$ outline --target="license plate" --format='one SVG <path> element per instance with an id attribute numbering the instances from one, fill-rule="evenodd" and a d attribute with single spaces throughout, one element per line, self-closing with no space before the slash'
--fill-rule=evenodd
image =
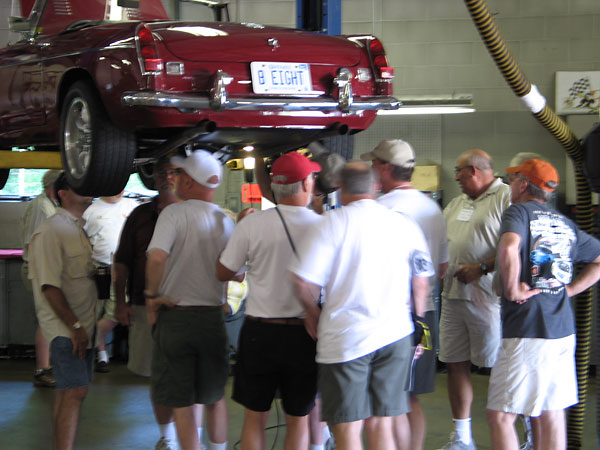
<path id="1" fill-rule="evenodd" d="M 312 85 L 309 64 L 303 63 L 262 62 L 261 62 L 251 62 L 252 83 L 254 93 L 261 94 L 289 94 L 310 93 L 312 90 Z"/>

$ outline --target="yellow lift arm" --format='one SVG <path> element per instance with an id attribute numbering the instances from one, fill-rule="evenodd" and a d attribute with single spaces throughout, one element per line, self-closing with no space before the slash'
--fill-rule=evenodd
<path id="1" fill-rule="evenodd" d="M 0 169 L 22 168 L 35 169 L 62 169 L 62 166 L 60 152 L 38 151 L 14 151 L 2 150 L 0 153 Z"/>

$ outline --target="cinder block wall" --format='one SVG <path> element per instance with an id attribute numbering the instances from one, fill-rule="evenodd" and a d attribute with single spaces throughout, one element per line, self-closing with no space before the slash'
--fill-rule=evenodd
<path id="1" fill-rule="evenodd" d="M 464 150 L 477 147 L 487 150 L 494 158 L 496 171 L 501 174 L 513 155 L 521 151 L 531 151 L 543 154 L 558 168 L 561 176 L 565 180 L 565 151 L 520 103 L 500 74 L 477 32 L 463 1 L 459 0 L 342 0 L 342 31 L 346 34 L 374 34 L 382 39 L 395 70 L 394 91 L 398 96 L 432 94 L 473 93 L 477 112 L 473 114 L 442 116 L 440 139 L 443 190 L 445 203 L 461 192 L 452 177 L 455 158 Z M 509 47 L 527 76 L 554 108 L 555 71 L 583 71 L 600 70 L 600 2 L 592 0 L 487 0 L 488 4 Z M 287 8 L 289 25 L 295 25 L 295 1 L 269 1 L 237 0 L 236 5 L 240 15 L 239 19 L 277 25 L 287 24 L 282 11 Z M 372 128 L 357 136 L 357 154 L 367 151 L 380 139 L 403 129 L 406 134 L 401 136 L 421 141 L 429 136 L 416 137 L 428 129 L 416 119 L 399 116 L 395 125 L 389 117 L 378 119 Z M 430 151 L 423 150 L 425 158 L 432 159 Z M 561 204 L 564 197 L 564 184 L 560 190 Z M 432 118 L 424 119 L 422 123 L 430 123 Z"/>

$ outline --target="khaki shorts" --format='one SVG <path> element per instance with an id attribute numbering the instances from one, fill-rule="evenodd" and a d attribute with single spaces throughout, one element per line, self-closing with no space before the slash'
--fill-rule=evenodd
<path id="1" fill-rule="evenodd" d="M 390 344 L 362 357 L 347 362 L 332 364 L 319 364 L 319 388 L 322 398 L 322 420 L 331 424 L 351 422 L 366 419 L 373 416 L 383 417 L 400 415 L 410 411 L 409 400 L 409 393 L 405 390 L 412 360 L 412 335 Z"/>
<path id="2" fill-rule="evenodd" d="M 21 268 L 21 276 L 24 286 L 26 290 L 29 294 L 32 294 L 33 292 L 32 280 L 29 277 L 28 263 L 27 261 L 23 261 Z"/>
<path id="3" fill-rule="evenodd" d="M 97 300 L 96 307 L 96 319 L 97 321 L 103 318 L 105 318 L 114 322 L 118 322 L 115 315 L 116 309 L 116 298 L 113 286 L 111 285 L 110 298 L 105 300 Z"/>
<path id="4" fill-rule="evenodd" d="M 477 302 L 460 299 L 451 299 L 443 298 L 440 322 L 440 345 L 439 360 L 448 363 L 455 363 L 469 361 L 480 367 L 493 367 L 495 362 L 501 338 L 500 307 L 499 303 L 485 302 Z"/>
<path id="5" fill-rule="evenodd" d="M 502 340 L 496 364 L 492 370 L 488 390 L 488 409 L 536 417 L 546 410 L 561 410 L 578 402 L 578 397 L 574 354 L 575 348 L 575 335 L 559 339 L 511 338 Z"/>
<path id="6" fill-rule="evenodd" d="M 151 328 L 147 321 L 146 308 L 144 305 L 130 305 L 136 317 L 131 318 L 131 324 L 129 328 L 129 357 L 127 366 L 129 370 L 138 375 L 150 377 L 151 373 L 152 352 L 153 344 Z"/>

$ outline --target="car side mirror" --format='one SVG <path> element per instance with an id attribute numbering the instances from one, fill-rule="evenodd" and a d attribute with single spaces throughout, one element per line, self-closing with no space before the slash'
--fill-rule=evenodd
<path id="1" fill-rule="evenodd" d="M 9 22 L 9 30 L 13 32 L 17 32 L 24 33 L 31 31 L 31 24 L 29 20 L 25 18 L 16 16 L 10 16 L 8 20 Z"/>

